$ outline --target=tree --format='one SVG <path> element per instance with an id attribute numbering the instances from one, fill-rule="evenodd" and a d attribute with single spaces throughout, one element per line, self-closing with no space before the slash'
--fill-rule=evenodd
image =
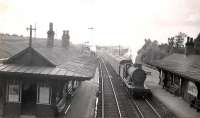
<path id="1" fill-rule="evenodd" d="M 138 51 L 135 62 L 142 63 L 148 63 L 157 60 L 161 59 L 175 52 L 178 53 L 184 53 L 184 41 L 187 36 L 185 33 L 179 32 L 181 33 L 177 33 L 179 34 L 172 37 L 168 38 L 168 44 L 158 44 L 158 41 L 152 41 L 149 39 L 144 39 L 145 43 L 142 48 Z"/>
<path id="2" fill-rule="evenodd" d="M 168 54 L 168 45 L 166 44 L 159 45 L 158 42 L 159 41 L 153 40 L 155 41 L 151 41 L 150 39 L 145 39 L 145 41 L 144 39 L 145 43 L 142 48 L 138 51 L 138 54 L 135 60 L 136 63 L 148 63 L 158 59 L 160 59 L 164 57 Z"/>
<path id="3" fill-rule="evenodd" d="M 169 52 L 170 53 L 175 53 L 173 52 L 179 53 L 183 53 L 184 51 L 184 41 L 187 36 L 185 33 L 179 32 L 178 35 L 176 35 L 172 37 L 168 38 Z"/>
<path id="4" fill-rule="evenodd" d="M 176 39 L 175 45 L 176 43 L 175 47 L 177 48 L 181 48 L 184 47 L 184 41 L 187 36 L 185 33 L 179 32 L 179 34 L 175 36 L 175 41 Z"/>
<path id="5" fill-rule="evenodd" d="M 179 34 L 175 36 L 168 38 L 168 43 L 169 47 L 174 48 L 183 48 L 184 46 L 184 41 L 187 36 L 185 33 L 179 32 Z"/>
<path id="6" fill-rule="evenodd" d="M 168 39 L 168 43 L 169 47 L 173 48 L 174 46 L 175 48 L 175 38 L 173 37 L 169 38 Z"/>

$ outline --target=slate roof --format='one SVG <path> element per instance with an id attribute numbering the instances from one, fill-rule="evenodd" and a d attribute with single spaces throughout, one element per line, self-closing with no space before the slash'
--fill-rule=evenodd
<path id="1" fill-rule="evenodd" d="M 169 71 L 173 73 L 175 73 L 183 77 L 190 79 L 190 80 L 200 82 L 200 55 L 190 55 L 186 56 L 185 54 L 179 54 L 175 53 L 175 54 L 170 55 L 167 57 L 161 60 L 158 60 L 151 63 L 150 64 L 159 68 L 161 68 Z"/>
<path id="2" fill-rule="evenodd" d="M 82 80 L 92 78 L 94 74 L 96 66 L 97 66 L 96 59 L 95 57 L 81 52 L 81 46 L 79 45 L 73 45 L 71 44 L 69 48 L 62 48 L 61 40 L 54 40 L 54 47 L 52 48 L 47 48 L 46 44 L 46 40 L 42 39 L 33 39 L 33 49 L 37 52 L 43 57 L 50 62 L 56 66 L 54 67 L 48 67 L 28 66 L 24 65 L 8 64 L 1 64 L 0 67 L 0 72 L 15 72 L 24 73 L 28 74 L 28 73 L 32 74 L 49 75 L 54 75 L 66 77 L 70 77 L 73 76 L 78 78 Z M 28 47 L 28 40 L 22 40 L 24 39 L 16 40 L 12 40 L 6 39 L 8 40 L 0 40 L 0 58 L 9 58 L 19 53 L 24 50 Z"/>

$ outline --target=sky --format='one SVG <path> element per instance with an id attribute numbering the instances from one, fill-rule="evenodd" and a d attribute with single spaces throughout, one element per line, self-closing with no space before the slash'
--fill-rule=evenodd
<path id="1" fill-rule="evenodd" d="M 4 33 L 17 34 L 27 36 L 29 34 L 26 29 L 31 23 L 34 27 L 35 23 L 37 29 L 36 36 L 39 37 L 47 37 L 47 33 L 49 22 L 53 22 L 54 26 L 55 36 L 57 38 L 61 38 L 63 30 L 69 30 L 71 38 L 70 40 L 74 43 L 82 43 L 88 41 L 92 44 L 103 45 L 119 45 L 131 47 L 133 55 L 136 55 L 137 50 L 144 44 L 144 39 L 149 38 L 153 40 L 157 40 L 161 43 L 167 43 L 167 38 L 175 35 L 179 32 L 183 32 L 190 36 L 195 38 L 200 31 L 200 0 L 0 0 L 0 32 Z M 87 29 L 92 27 L 95 29 Z"/>

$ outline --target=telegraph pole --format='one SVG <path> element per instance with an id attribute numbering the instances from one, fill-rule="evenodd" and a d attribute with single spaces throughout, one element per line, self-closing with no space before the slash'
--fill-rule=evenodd
<path id="1" fill-rule="evenodd" d="M 31 24 L 29 28 L 26 29 L 31 31 L 30 32 L 29 43 L 29 47 L 32 47 L 32 31 L 35 30 L 36 32 L 36 28 L 32 28 L 32 26 Z"/>

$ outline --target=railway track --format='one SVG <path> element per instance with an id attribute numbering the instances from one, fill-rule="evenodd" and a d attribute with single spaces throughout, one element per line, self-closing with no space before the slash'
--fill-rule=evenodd
<path id="1" fill-rule="evenodd" d="M 160 114 L 156 111 L 156 110 L 147 99 L 133 99 L 132 101 L 134 105 L 135 103 L 136 108 L 137 106 L 137 110 L 139 113 L 141 118 L 161 118 Z"/>
<path id="2" fill-rule="evenodd" d="M 134 106 L 129 105 L 131 102 L 126 94 L 127 93 L 122 90 L 124 89 L 116 89 L 114 83 L 113 85 L 112 77 L 109 72 L 104 61 L 102 60 L 101 59 L 99 64 L 100 70 L 100 82 L 102 83 L 100 86 L 101 95 L 99 97 L 99 103 L 97 107 L 97 114 L 96 118 L 131 118 L 133 117 L 138 118 L 138 115 L 134 107 Z M 118 91 L 121 90 L 123 91 Z"/>
<path id="3" fill-rule="evenodd" d="M 119 108 L 118 102 L 118 98 L 117 100 L 115 92 L 113 88 L 113 84 L 110 81 L 110 76 L 105 74 L 107 73 L 105 71 L 104 74 L 105 72 L 103 79 L 103 94 L 102 94 L 104 99 L 103 100 L 104 110 L 103 114 L 104 112 L 104 117 L 110 117 L 117 118 L 121 118 L 121 112 Z M 105 65 L 102 65 L 102 69 L 104 66 Z"/>
<path id="4" fill-rule="evenodd" d="M 107 67 L 115 80 L 113 80 L 113 84 L 115 85 L 116 90 L 118 89 L 122 91 L 122 88 L 126 94 L 126 96 L 128 96 L 130 101 L 131 101 L 132 106 L 134 106 L 137 111 L 140 118 L 162 118 L 161 116 L 153 106 L 148 99 L 144 98 L 140 99 L 135 99 L 131 96 L 129 96 L 127 91 L 126 90 L 123 85 L 122 81 L 119 78 L 114 70 L 111 65 L 107 63 L 107 65 L 106 63 Z M 119 79 L 116 79 L 117 78 Z"/>
<path id="5" fill-rule="evenodd" d="M 98 101 L 99 101 L 97 107 L 97 113 L 96 118 L 161 118 L 161 117 L 154 107 L 153 107 L 147 99 L 134 99 L 130 96 L 129 96 L 124 87 L 122 82 L 117 75 L 109 63 L 105 63 L 103 59 L 99 59 L 100 77 L 99 83 L 100 85 L 99 87 L 100 93 Z"/>

